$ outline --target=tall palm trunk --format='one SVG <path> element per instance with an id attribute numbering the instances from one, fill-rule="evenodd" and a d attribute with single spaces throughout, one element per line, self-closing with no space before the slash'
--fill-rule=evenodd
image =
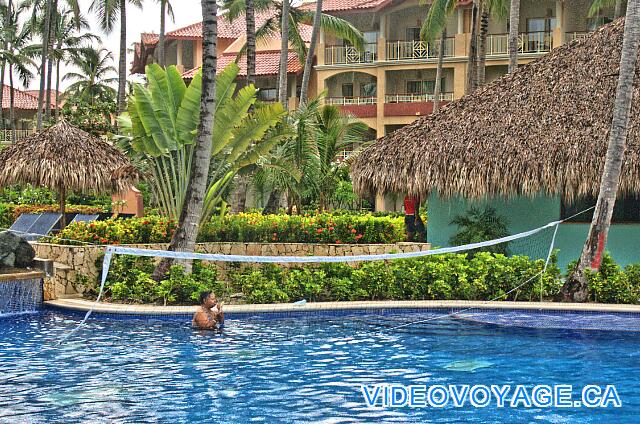
<path id="1" fill-rule="evenodd" d="M 0 129 L 5 130 L 3 103 L 4 97 L 4 87 L 6 63 L 5 61 L 1 61 L 0 64 Z M 11 22 L 12 0 L 7 2 L 7 11 L 4 23 L 5 27 L 9 27 Z M 4 49 L 6 49 L 8 45 L 6 40 L 3 40 L 2 44 Z"/>
<path id="2" fill-rule="evenodd" d="M 56 83 L 55 104 L 55 121 L 58 122 L 60 117 L 60 105 L 59 101 L 60 85 L 60 60 L 56 60 Z"/>
<path id="3" fill-rule="evenodd" d="M 193 159 L 191 173 L 185 198 L 177 229 L 172 238 L 168 251 L 194 251 L 202 212 L 211 158 L 214 116 L 216 101 L 216 90 L 215 81 L 217 62 L 217 7 L 216 0 L 201 0 L 203 21 L 203 56 L 202 79 L 202 93 L 200 101 L 200 114 L 196 144 L 193 151 Z M 173 261 L 163 259 L 154 272 L 154 278 L 161 278 L 168 270 Z M 191 269 L 191 262 L 186 262 L 185 267 L 188 273 Z"/>
<path id="4" fill-rule="evenodd" d="M 441 36 L 439 47 L 438 56 L 435 84 L 433 106 L 433 111 L 434 113 L 438 111 L 440 107 L 440 102 L 442 83 L 442 79 L 444 58 L 445 52 L 447 32 L 445 25 L 442 31 Z"/>
<path id="5" fill-rule="evenodd" d="M 120 0 L 120 41 L 118 86 L 118 112 L 121 113 L 125 111 L 126 107 L 126 76 L 127 72 L 126 67 L 126 60 L 127 48 L 126 39 L 127 35 L 126 22 L 126 6 L 127 0 Z"/>
<path id="6" fill-rule="evenodd" d="M 317 0 L 316 5 L 316 10 L 313 23 L 312 35 L 311 37 L 309 50 L 308 50 L 304 68 L 300 99 L 301 103 L 306 103 L 308 96 L 308 90 L 315 52 L 317 42 L 321 24 L 322 7 L 323 1 L 321 0 Z"/>
<path id="7" fill-rule="evenodd" d="M 49 121 L 51 117 L 51 109 L 52 105 L 51 100 L 52 80 L 53 66 L 53 54 L 55 42 L 58 12 L 57 13 L 58 0 L 53 0 L 51 21 L 49 33 L 48 37 L 49 41 L 48 51 L 50 56 L 47 62 L 47 71 L 46 75 L 47 79 L 46 87 L 45 112 L 45 120 Z"/>
<path id="8" fill-rule="evenodd" d="M 476 88 L 483 86 L 486 80 L 486 49 L 488 32 L 489 18 L 489 12 L 487 3 L 483 1 L 483 6 L 481 11 L 480 26 L 478 46 L 478 56 L 476 73 Z"/>
<path id="9" fill-rule="evenodd" d="M 616 0 L 614 8 L 614 18 L 618 18 L 622 16 L 623 16 L 623 6 L 624 0 Z"/>
<path id="10" fill-rule="evenodd" d="M 245 14 L 246 24 L 246 28 L 247 46 L 246 50 L 247 58 L 247 85 L 255 84 L 256 80 L 255 76 L 256 62 L 256 50 L 255 17 L 254 0 L 246 0 L 246 10 Z"/>
<path id="11" fill-rule="evenodd" d="M 166 19 L 166 0 L 160 0 L 160 9 L 161 13 L 160 20 L 160 31 L 158 45 L 157 55 L 158 59 L 158 63 L 161 67 L 165 67 L 165 41 Z"/>
<path id="12" fill-rule="evenodd" d="M 283 0 L 282 5 L 281 36 L 281 52 L 279 68 L 279 92 L 278 99 L 284 106 L 285 110 L 288 110 L 287 93 L 288 84 L 287 77 L 288 52 L 289 48 L 288 36 L 289 26 L 289 9 L 290 7 L 289 0 Z"/>
<path id="13" fill-rule="evenodd" d="M 51 25 L 52 8 L 53 0 L 47 0 L 45 12 L 45 22 L 43 34 L 40 70 L 40 82 L 38 98 L 37 123 L 37 129 L 41 131 L 43 122 L 43 114 L 44 100 L 46 77 L 46 70 L 48 55 L 49 37 Z"/>
<path id="14" fill-rule="evenodd" d="M 509 63 L 508 72 L 511 73 L 517 69 L 518 63 L 518 41 L 519 31 L 520 9 L 520 0 L 511 0 L 510 6 L 509 29 L 509 38 L 508 42 L 509 56 Z"/>
<path id="15" fill-rule="evenodd" d="M 10 121 L 12 133 L 11 140 L 12 138 L 12 143 L 16 143 L 16 124 L 14 103 L 15 93 L 13 77 L 13 65 L 9 63 L 9 71 L 10 93 Z"/>
<path id="16" fill-rule="evenodd" d="M 465 94 L 469 94 L 475 91 L 477 50 L 478 16 L 478 5 L 480 0 L 474 0 L 472 6 L 471 27 L 471 31 L 468 56 L 467 62 Z"/>
<path id="17" fill-rule="evenodd" d="M 585 275 L 585 269 L 596 270 L 600 268 L 603 253 L 605 248 L 616 198 L 618 193 L 620 176 L 623 163 L 630 114 L 633 97 L 634 84 L 638 51 L 640 44 L 640 0 L 631 0 L 627 7 L 622 50 L 620 62 L 618 83 L 613 110 L 613 117 L 609 137 L 609 141 L 604 168 L 600 184 L 600 190 L 588 236 L 584 246 L 578 266 L 568 279 L 563 288 L 564 300 L 583 302 L 588 299 L 588 287 Z"/>

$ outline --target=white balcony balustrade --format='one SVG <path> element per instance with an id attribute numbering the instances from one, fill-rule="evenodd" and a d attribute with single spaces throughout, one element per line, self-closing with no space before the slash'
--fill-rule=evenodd
<path id="1" fill-rule="evenodd" d="M 388 42 L 386 46 L 386 60 L 405 60 L 428 59 L 434 59 L 438 57 L 439 51 L 440 41 L 436 40 L 435 42 L 429 43 L 422 41 L 398 41 Z M 445 41 L 445 48 L 444 57 L 453 57 L 455 46 L 455 42 L 454 38 L 447 38 Z"/>
<path id="2" fill-rule="evenodd" d="M 377 43 L 368 43 L 363 46 L 365 50 L 359 50 L 353 46 L 327 46 L 325 49 L 325 65 L 350 64 L 374 63 L 377 59 Z"/>
<path id="3" fill-rule="evenodd" d="M 435 96 L 432 94 L 386 94 L 385 97 L 385 103 L 412 103 L 431 102 L 435 100 Z M 454 97 L 453 93 L 442 93 L 440 96 L 440 101 L 453 101 Z"/>

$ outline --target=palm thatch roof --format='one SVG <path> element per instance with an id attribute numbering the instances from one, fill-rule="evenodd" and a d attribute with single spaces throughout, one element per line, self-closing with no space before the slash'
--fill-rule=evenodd
<path id="1" fill-rule="evenodd" d="M 12 184 L 31 184 L 35 186 L 44 186 L 57 190 L 72 190 L 78 192 L 118 192 L 129 188 L 140 176 L 126 156 L 113 146 L 62 120 L 46 130 L 26 138 L 13 145 L 8 146 L 0 151 L 0 187 Z"/>
<path id="2" fill-rule="evenodd" d="M 424 196 L 433 190 L 445 197 L 456 195 L 468 197 L 532 195 L 542 192 L 572 196 L 597 193 L 604 164 L 617 84 L 623 34 L 624 19 L 620 19 L 598 30 L 587 38 L 557 48 L 545 56 L 487 85 L 475 93 L 448 104 L 442 109 L 380 139 L 365 150 L 354 160 L 351 173 L 356 190 L 360 193 L 408 193 Z M 640 84 L 636 84 L 621 184 L 622 192 L 640 192 Z"/>

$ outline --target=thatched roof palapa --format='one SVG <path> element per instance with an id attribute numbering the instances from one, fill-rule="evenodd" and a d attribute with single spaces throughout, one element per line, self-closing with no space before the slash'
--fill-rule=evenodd
<path id="1" fill-rule="evenodd" d="M 468 197 L 534 195 L 538 193 L 563 194 L 571 198 L 577 195 L 596 194 L 604 164 L 616 90 L 623 35 L 624 18 L 595 31 L 588 37 L 557 48 L 543 57 L 491 83 L 472 94 L 446 105 L 439 112 L 419 119 L 413 123 L 382 138 L 366 149 L 354 160 L 351 173 L 356 190 L 361 193 L 410 193 L 424 196 L 433 190 L 446 197 L 456 195 Z M 640 193 L 640 85 L 636 83 L 620 191 Z M 640 82 L 640 68 L 636 79 Z"/>
<path id="2" fill-rule="evenodd" d="M 76 127 L 63 120 L 44 131 L 26 138 L 13 145 L 8 146 L 0 151 L 0 187 L 12 184 L 30 184 L 34 186 L 45 186 L 55 190 L 72 190 L 78 192 L 117 192 L 128 189 L 139 177 L 138 171 L 132 166 L 128 158 L 116 148 Z"/>

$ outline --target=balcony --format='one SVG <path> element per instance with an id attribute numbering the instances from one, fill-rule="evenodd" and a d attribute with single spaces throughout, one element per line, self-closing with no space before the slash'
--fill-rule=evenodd
<path id="1" fill-rule="evenodd" d="M 331 97 L 325 99 L 325 104 L 339 106 L 341 110 L 359 118 L 375 118 L 377 115 L 377 97 Z"/>
<path id="2" fill-rule="evenodd" d="M 583 32 L 570 32 L 566 33 L 566 42 L 571 42 L 571 41 L 583 39 L 587 37 L 591 34 L 591 32 L 585 31 Z"/>
<path id="3" fill-rule="evenodd" d="M 429 43 L 422 41 L 398 41 L 388 42 L 386 45 L 386 60 L 392 61 L 399 60 L 433 59 L 438 58 L 440 42 L 439 40 L 433 43 Z M 452 57 L 455 49 L 455 42 L 454 38 L 445 38 L 445 48 L 444 57 Z"/>
<path id="4" fill-rule="evenodd" d="M 12 130 L 0 130 L 0 145 L 5 145 L 12 144 L 13 140 Z M 23 129 L 15 131 L 15 135 L 16 141 L 18 141 L 31 135 L 35 133 L 35 130 L 31 129 Z"/>
<path id="5" fill-rule="evenodd" d="M 518 39 L 518 52 L 521 54 L 546 53 L 552 50 L 553 44 L 553 37 L 551 32 L 532 32 L 528 33 L 520 33 Z M 492 34 L 487 36 L 487 41 L 486 50 L 488 56 L 499 55 L 508 55 L 508 34 Z"/>
<path id="6" fill-rule="evenodd" d="M 357 64 L 372 63 L 377 60 L 377 43 L 369 43 L 364 45 L 364 50 L 359 50 L 353 46 L 327 46 L 325 49 L 325 65 L 350 64 Z"/>
<path id="7" fill-rule="evenodd" d="M 385 94 L 384 116 L 420 116 L 427 115 L 433 112 L 433 106 L 434 94 Z M 440 96 L 440 102 L 449 102 L 453 100 L 453 93 L 442 93 Z"/>

